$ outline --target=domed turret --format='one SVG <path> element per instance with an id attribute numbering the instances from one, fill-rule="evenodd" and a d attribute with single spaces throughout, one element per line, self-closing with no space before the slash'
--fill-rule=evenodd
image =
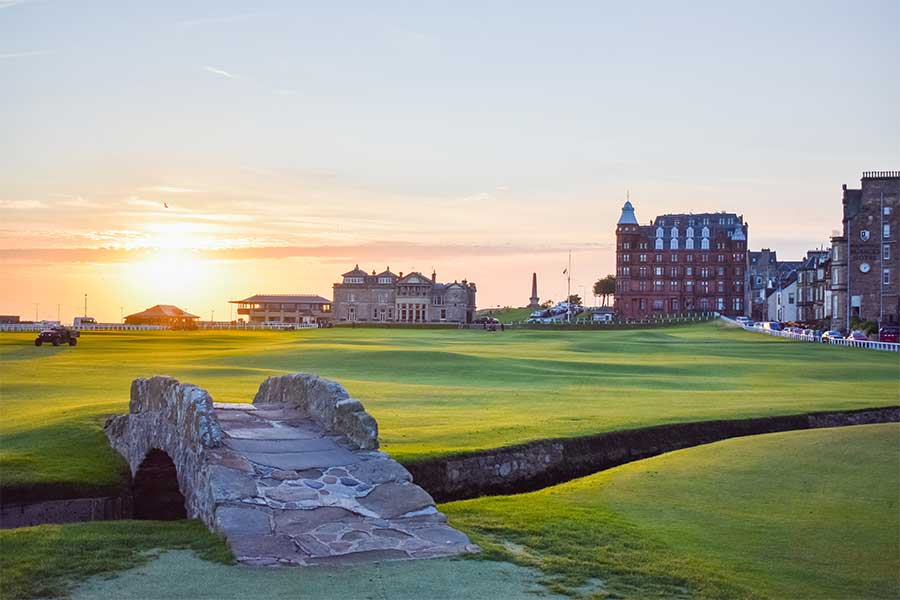
<path id="1" fill-rule="evenodd" d="M 624 205 L 623 204 L 622 212 L 617 224 L 622 225 L 628 224 L 629 225 L 637 225 L 638 222 L 635 216 L 634 209 L 632 205 L 628 199 Z"/>

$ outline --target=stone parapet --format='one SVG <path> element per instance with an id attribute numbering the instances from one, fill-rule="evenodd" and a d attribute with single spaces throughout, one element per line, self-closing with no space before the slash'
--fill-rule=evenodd
<path id="1" fill-rule="evenodd" d="M 357 400 L 351 398 L 344 387 L 336 382 L 308 374 L 297 373 L 286 375 L 269 377 L 262 383 L 253 401 L 254 405 L 261 404 L 283 403 L 292 406 L 305 413 L 326 431 L 343 435 L 361 448 L 370 450 L 378 448 L 378 428 L 376 420 L 364 410 L 363 405 Z"/>

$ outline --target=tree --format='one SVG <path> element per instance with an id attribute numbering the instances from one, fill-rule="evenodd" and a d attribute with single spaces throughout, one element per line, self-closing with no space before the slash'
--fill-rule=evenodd
<path id="1" fill-rule="evenodd" d="M 599 280 L 593 285 L 593 291 L 594 295 L 599 296 L 603 299 L 603 306 L 607 306 L 608 298 L 614 294 L 616 290 L 616 277 L 611 274 Z"/>
<path id="2" fill-rule="evenodd" d="M 569 296 L 568 300 L 569 304 L 580 306 L 582 305 L 582 300 L 578 294 L 573 294 Z"/>

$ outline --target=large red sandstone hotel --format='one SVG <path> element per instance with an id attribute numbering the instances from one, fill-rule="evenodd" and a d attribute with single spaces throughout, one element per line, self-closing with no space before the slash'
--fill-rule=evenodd
<path id="1" fill-rule="evenodd" d="M 749 309 L 748 260 L 748 226 L 741 217 L 733 213 L 669 214 L 659 216 L 649 225 L 639 225 L 631 201 L 626 201 L 617 225 L 617 280 L 615 306 L 619 318 L 634 319 L 656 316 L 715 311 L 728 316 L 746 315 Z"/>

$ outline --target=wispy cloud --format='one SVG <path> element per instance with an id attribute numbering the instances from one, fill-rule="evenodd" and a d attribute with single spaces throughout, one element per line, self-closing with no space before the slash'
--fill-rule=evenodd
<path id="1" fill-rule="evenodd" d="M 0 53 L 0 59 L 10 59 L 27 57 L 36 56 L 41 56 L 51 54 L 51 51 L 19 51 L 21 52 L 16 52 Z"/>
<path id="2" fill-rule="evenodd" d="M 155 186 L 148 186 L 140 188 L 141 191 L 155 192 L 177 194 L 192 193 L 198 190 L 185 187 L 161 185 L 157 185 Z"/>
<path id="3" fill-rule="evenodd" d="M 17 5 L 24 4 L 30 0 L 0 0 L 0 9 L 9 8 Z"/>
<path id="4" fill-rule="evenodd" d="M 0 200 L 0 209 L 13 210 L 23 210 L 42 209 L 47 208 L 47 204 L 41 201 L 35 200 Z"/>
<path id="5" fill-rule="evenodd" d="M 231 79 L 238 79 L 237 76 L 227 71 L 210 66 L 204 66 L 203 69 L 211 73 L 225 77 Z"/>
<path id="6" fill-rule="evenodd" d="M 176 23 L 176 27 L 187 29 L 199 26 L 231 23 L 238 22 L 270 14 L 265 12 L 258 12 L 256 13 L 249 13 L 229 15 L 206 17 L 181 21 Z"/>

